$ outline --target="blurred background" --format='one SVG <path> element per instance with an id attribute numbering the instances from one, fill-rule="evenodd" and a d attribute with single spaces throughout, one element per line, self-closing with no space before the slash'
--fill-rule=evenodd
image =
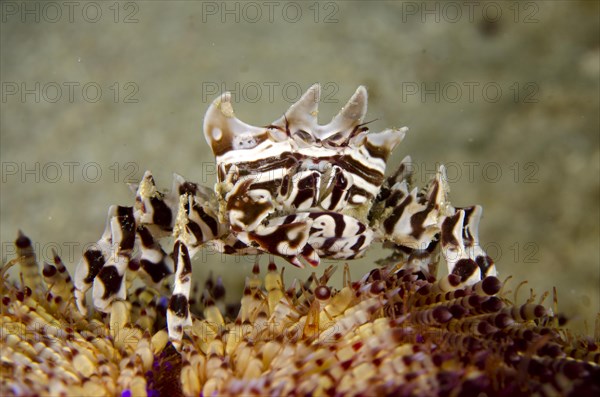
<path id="1" fill-rule="evenodd" d="M 368 88 L 370 130 L 407 126 L 411 129 L 389 164 L 390 173 L 407 153 L 413 157 L 416 184 L 424 185 L 442 162 L 447 165 L 454 206 L 481 204 L 485 211 L 480 227 L 481 244 L 496 261 L 501 280 L 512 274 L 511 289 L 524 279 L 529 282 L 520 292 L 521 301 L 529 296 L 529 287 L 540 293 L 558 288 L 559 310 L 571 318 L 570 326 L 579 332 L 592 333 L 600 305 L 599 120 L 600 58 L 598 1 L 483 1 L 261 2 L 132 1 L 118 2 L 41 2 L 3 1 L 1 5 L 0 78 L 1 236 L 2 261 L 15 258 L 13 242 L 20 228 L 35 242 L 41 260 L 50 261 L 54 247 L 72 270 L 86 245 L 99 240 L 110 204 L 132 205 L 134 199 L 126 183 L 139 181 L 145 170 L 152 170 L 158 185 L 170 189 L 173 172 L 211 187 L 215 181 L 213 159 L 201 129 L 205 109 L 221 91 L 232 90 L 237 117 L 249 123 L 263 126 L 278 118 L 312 83 L 321 82 L 323 90 L 319 121 L 328 122 L 361 83 Z M 227 257 L 204 251 L 195 260 L 194 277 L 202 282 L 210 271 L 225 278 L 229 300 L 236 300 L 255 260 L 251 257 Z M 355 280 L 387 253 L 375 247 L 367 258 L 349 263 Z M 295 277 L 306 278 L 314 270 L 285 268 L 287 285 Z M 334 283 L 340 286 L 343 267 L 339 265 Z M 264 270 L 268 259 L 260 258 Z"/>

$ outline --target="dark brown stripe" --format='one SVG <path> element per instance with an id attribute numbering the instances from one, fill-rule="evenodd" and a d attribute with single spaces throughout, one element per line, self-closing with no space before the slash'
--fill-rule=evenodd
<path id="1" fill-rule="evenodd" d="M 102 282 L 104 286 L 104 291 L 102 299 L 106 299 L 118 293 L 121 287 L 122 282 L 123 278 L 118 272 L 117 268 L 111 265 L 103 267 L 101 271 L 99 272 L 98 277 Z"/>
<path id="2" fill-rule="evenodd" d="M 283 224 L 287 224 L 291 223 L 296 219 L 296 215 L 292 214 L 286 216 L 283 222 Z"/>
<path id="3" fill-rule="evenodd" d="M 177 317 L 182 318 L 187 318 L 189 310 L 188 305 L 188 299 L 182 294 L 174 294 L 171 298 L 169 302 L 169 307 L 168 305 L 169 310 L 173 312 Z"/>
<path id="4" fill-rule="evenodd" d="M 132 207 L 122 206 L 117 206 L 117 216 L 122 217 L 124 217 L 133 216 L 133 209 Z"/>
<path id="5" fill-rule="evenodd" d="M 192 221 L 189 221 L 186 226 L 190 232 L 194 235 L 197 240 L 201 243 L 205 241 L 204 238 L 201 228 L 198 224 Z"/>
<path id="6" fill-rule="evenodd" d="M 404 192 L 403 192 L 399 190 L 394 190 L 385 202 L 385 206 L 388 207 L 395 207 L 401 199 L 405 196 Z"/>
<path id="7" fill-rule="evenodd" d="M 185 182 L 179 186 L 179 195 L 189 194 L 190 195 L 195 196 L 198 191 L 198 186 L 196 183 L 188 182 L 187 181 Z"/>
<path id="8" fill-rule="evenodd" d="M 180 249 L 180 253 L 179 258 L 180 256 L 183 260 L 183 266 L 182 271 L 180 275 L 180 280 L 182 280 L 186 277 L 192 272 L 191 265 L 191 258 L 190 258 L 187 246 L 185 244 L 181 244 Z"/>
<path id="9" fill-rule="evenodd" d="M 384 179 L 384 175 L 379 171 L 375 169 L 370 168 L 366 166 L 359 161 L 355 159 L 350 156 L 339 156 L 336 161 L 335 164 L 339 166 L 348 172 L 355 175 L 359 176 L 372 185 L 378 187 L 382 185 Z"/>
<path id="10" fill-rule="evenodd" d="M 182 243 L 178 240 L 176 240 L 174 244 L 173 251 L 172 250 L 171 256 L 173 259 L 175 263 L 175 270 L 177 270 L 179 254 Z"/>
<path id="11" fill-rule="evenodd" d="M 313 199 L 309 206 L 314 207 L 315 203 L 317 188 L 318 173 L 315 172 L 298 181 L 297 188 L 298 191 L 294 199 L 292 204 L 298 208 L 302 203 L 311 198 Z"/>
<path id="12" fill-rule="evenodd" d="M 155 242 L 151 234 L 148 229 L 144 226 L 139 226 L 137 230 L 139 236 L 142 244 L 144 248 L 150 248 L 154 247 L 155 243 Z"/>
<path id="13" fill-rule="evenodd" d="M 412 215 L 410 219 L 410 222 L 412 230 L 410 235 L 418 239 L 419 239 L 425 230 L 425 228 L 423 225 L 428 215 L 433 209 L 431 206 L 425 209 Z"/>
<path id="14" fill-rule="evenodd" d="M 248 245 L 247 245 L 243 242 L 239 240 L 236 240 L 233 246 L 234 249 L 239 250 L 248 248 Z"/>
<path id="15" fill-rule="evenodd" d="M 124 207 L 118 206 L 118 218 L 119 223 L 122 233 L 122 239 L 119 243 L 119 248 L 122 250 L 129 250 L 133 249 L 135 242 L 135 227 L 136 229 L 135 221 L 133 213 L 133 207 Z"/>
<path id="16" fill-rule="evenodd" d="M 465 281 L 474 273 L 478 266 L 472 259 L 460 259 L 456 264 L 451 273 L 461 277 L 461 282 Z"/>
<path id="17" fill-rule="evenodd" d="M 336 237 L 341 238 L 344 236 L 344 231 L 346 226 L 343 214 L 332 212 L 313 212 L 308 214 L 310 219 L 316 219 L 321 216 L 327 216 L 331 217 L 334 221 L 335 227 L 334 233 Z"/>
<path id="18" fill-rule="evenodd" d="M 458 211 L 455 215 L 448 217 L 443 221 L 441 229 L 441 237 L 443 246 L 450 244 L 454 246 L 458 246 L 458 242 L 452 233 L 460 217 L 460 213 Z"/>
<path id="19" fill-rule="evenodd" d="M 256 175 L 282 168 L 290 169 L 291 168 L 295 168 L 304 156 L 294 154 L 290 152 L 283 152 L 278 156 L 265 158 L 254 161 L 235 163 L 239 170 L 240 177 L 251 175 Z"/>
<path id="20" fill-rule="evenodd" d="M 364 243 L 366 239 L 367 238 L 363 235 L 361 235 L 353 246 L 349 248 L 353 251 L 356 252 L 360 251 L 360 250 Z"/>
<path id="21" fill-rule="evenodd" d="M 26 236 L 20 232 L 19 231 L 19 235 L 15 242 L 15 245 L 20 249 L 24 249 L 31 246 L 31 240 Z"/>
<path id="22" fill-rule="evenodd" d="M 143 259 L 140 262 L 141 267 L 143 268 L 146 273 L 150 276 L 154 283 L 158 283 L 166 277 L 171 274 L 171 270 L 168 267 L 164 261 L 164 259 L 157 263 L 150 262 L 149 260 Z"/>
<path id="23" fill-rule="evenodd" d="M 494 264 L 493 260 L 488 256 L 487 255 L 483 256 L 479 255 L 475 260 L 477 264 L 481 270 L 482 276 L 486 275 L 488 271 Z"/>
<path id="24" fill-rule="evenodd" d="M 218 182 L 222 182 L 225 180 L 226 174 L 223 166 L 218 166 L 217 168 L 217 172 Z"/>
<path id="25" fill-rule="evenodd" d="M 330 205 L 327 209 L 331 210 L 336 207 L 342 198 L 344 192 L 347 188 L 348 184 L 348 179 L 344 175 L 343 171 L 340 169 L 336 169 L 336 173 L 333 188 L 331 192 L 331 196 Z"/>
<path id="26" fill-rule="evenodd" d="M 474 241 L 474 237 L 471 233 L 470 228 L 466 227 L 463 227 L 462 234 L 465 245 L 466 246 L 472 246 Z M 470 225 L 471 221 L 472 221 L 471 218 L 474 212 L 475 207 L 466 207 L 461 210 L 465 212 L 464 221 L 464 225 Z"/>
<path id="27" fill-rule="evenodd" d="M 394 185 L 396 182 L 400 182 L 404 179 L 410 179 L 410 174 L 408 175 L 402 175 L 405 173 L 406 169 L 406 165 L 405 163 L 401 163 L 397 169 L 394 173 L 394 174 L 387 178 L 387 183 L 390 187 Z M 401 176 L 405 177 L 399 180 L 400 176 Z"/>
<path id="28" fill-rule="evenodd" d="M 54 276 L 55 274 L 56 276 L 57 271 L 56 267 L 50 264 L 45 262 L 44 265 L 43 271 L 42 272 L 44 277 L 49 278 Z"/>
<path id="29" fill-rule="evenodd" d="M 214 236 L 218 236 L 218 222 L 211 216 L 205 212 L 201 205 L 195 205 L 194 207 L 198 213 L 203 222 L 209 227 L 213 235 Z"/>
<path id="30" fill-rule="evenodd" d="M 278 254 L 282 256 L 289 256 L 288 253 L 278 251 L 277 247 L 282 241 L 287 241 L 291 248 L 299 246 L 301 240 L 305 237 L 303 233 L 297 233 L 297 237 L 294 239 L 289 239 L 289 229 L 298 229 L 298 224 L 291 223 L 293 224 L 284 224 L 277 227 L 274 232 L 264 235 L 259 235 L 259 234 L 250 232 L 249 235 L 251 240 L 257 242 L 263 250 L 274 254 Z"/>
<path id="31" fill-rule="evenodd" d="M 355 195 L 363 196 L 366 198 L 366 202 L 372 201 L 373 199 L 373 195 L 365 190 L 357 186 L 352 185 L 354 186 L 351 186 L 348 192 L 348 197 L 352 198 Z"/>
<path id="32" fill-rule="evenodd" d="M 164 203 L 163 198 L 158 196 L 150 197 L 150 203 L 152 207 L 153 213 L 153 223 L 157 225 L 163 229 L 167 230 L 171 228 L 172 216 L 171 209 Z"/>
<path id="33" fill-rule="evenodd" d="M 430 189 L 430 193 L 428 196 L 428 201 L 433 202 L 431 203 L 435 202 L 435 199 L 438 194 L 439 190 L 439 184 L 437 180 L 434 180 Z"/>
<path id="34" fill-rule="evenodd" d="M 237 253 L 237 250 L 234 248 L 228 245 L 224 245 L 223 250 L 224 253 L 228 255 L 232 255 Z"/>
<path id="35" fill-rule="evenodd" d="M 390 150 L 384 148 L 379 146 L 374 145 L 370 143 L 368 139 L 364 139 L 364 146 L 371 157 L 383 159 L 386 162 L 388 158 L 390 153 Z"/>
<path id="36" fill-rule="evenodd" d="M 287 197 L 288 192 L 289 190 L 290 178 L 289 174 L 286 174 L 283 178 L 282 182 L 281 183 L 280 191 L 279 192 L 282 197 Z"/>
<path id="37" fill-rule="evenodd" d="M 362 222 L 358 222 L 358 232 L 356 233 L 357 235 L 362 234 L 363 234 L 366 229 L 366 227 Z"/>
<path id="38" fill-rule="evenodd" d="M 334 213 L 330 213 L 329 216 L 330 216 L 334 219 L 335 223 L 335 235 L 338 236 L 344 236 L 344 232 L 346 227 L 346 223 L 345 222 L 344 217 L 342 214 Z"/>
<path id="39" fill-rule="evenodd" d="M 97 250 L 87 249 L 84 254 L 84 258 L 88 265 L 88 274 L 84 280 L 85 283 L 88 284 L 92 283 L 94 279 L 98 274 L 103 267 L 106 261 L 101 251 Z"/>
<path id="40" fill-rule="evenodd" d="M 399 205 L 395 207 L 392 213 L 385 220 L 383 224 L 385 230 L 387 234 L 392 235 L 395 226 L 401 217 L 405 209 L 412 201 L 412 196 L 408 195 Z"/>
<path id="41" fill-rule="evenodd" d="M 330 249 L 339 239 L 338 237 L 328 237 L 330 238 L 326 238 L 325 241 L 320 249 L 324 251 L 329 251 Z"/>

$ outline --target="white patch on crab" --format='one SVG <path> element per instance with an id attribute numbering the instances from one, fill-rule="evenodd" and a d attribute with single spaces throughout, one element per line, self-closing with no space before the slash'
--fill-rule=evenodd
<path id="1" fill-rule="evenodd" d="M 223 164 L 232 164 L 257 161 L 262 159 L 273 158 L 279 158 L 282 153 L 294 151 L 289 141 L 277 142 L 267 140 L 260 143 L 252 148 L 241 148 L 229 151 L 221 155 L 216 157 L 216 162 L 218 165 Z"/>
<path id="2" fill-rule="evenodd" d="M 246 213 L 242 210 L 229 210 L 229 220 L 230 224 L 238 229 L 245 229 L 254 230 L 260 222 L 261 218 L 256 218 L 254 222 L 250 224 L 247 224 L 242 221 Z"/>
<path id="3" fill-rule="evenodd" d="M 160 250 L 151 248 L 144 248 L 142 245 L 141 252 L 142 250 L 142 255 L 141 259 L 143 259 L 148 261 L 154 264 L 160 262 L 163 258 L 163 254 Z"/>
<path id="4" fill-rule="evenodd" d="M 216 127 L 212 130 L 211 137 L 212 139 L 216 141 L 217 141 L 221 140 L 223 136 L 223 132 L 220 128 Z"/>
<path id="5" fill-rule="evenodd" d="M 300 154 L 308 158 L 329 158 L 336 155 L 340 155 L 340 151 L 320 146 L 315 145 L 307 148 L 300 148 L 296 151 Z"/>
<path id="6" fill-rule="evenodd" d="M 326 214 L 318 217 L 313 220 L 312 228 L 317 231 L 311 234 L 316 237 L 320 236 L 331 237 L 335 237 L 335 230 L 336 224 L 334 218 Z"/>
<path id="7" fill-rule="evenodd" d="M 367 201 L 367 197 L 364 197 L 366 196 L 356 194 L 351 197 L 351 200 L 353 204 L 362 204 L 366 202 Z"/>

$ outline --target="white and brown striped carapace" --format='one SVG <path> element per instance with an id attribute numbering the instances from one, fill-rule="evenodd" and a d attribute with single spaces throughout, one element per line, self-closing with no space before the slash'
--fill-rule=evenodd
<path id="1" fill-rule="evenodd" d="M 218 181 L 213 190 L 187 181 L 176 174 L 171 192 L 157 191 L 151 172 L 147 171 L 136 189 L 136 202 L 134 207 L 111 206 L 106 229 L 98 244 L 86 251 L 76 270 L 75 283 L 78 307 L 85 312 L 85 293 L 93 285 L 94 307 L 107 313 L 115 299 L 126 299 L 126 271 L 138 271 L 150 285 L 157 285 L 174 272 L 175 276 L 173 292 L 167 312 L 169 334 L 176 347 L 183 336 L 183 327 L 191 323 L 188 300 L 191 282 L 192 258 L 201 247 L 208 245 L 223 253 L 250 255 L 265 253 L 281 257 L 297 266 L 318 265 L 321 258 L 348 260 L 362 256 L 373 242 L 381 242 L 395 250 L 391 258 L 427 275 L 436 272 L 439 250 L 446 260 L 449 272 L 460 276 L 460 284 L 471 284 L 496 273 L 493 262 L 479 246 L 477 231 L 482 207 L 455 208 L 448 203 L 444 166 L 440 168 L 435 178 L 422 190 L 410 187 L 410 157 L 406 157 L 393 175 L 385 178 L 386 163 L 392 151 L 406 135 L 407 128 L 389 129 L 379 133 L 370 133 L 364 120 L 367 108 L 367 91 L 362 85 L 330 123 L 321 126 L 317 121 L 320 85 L 313 85 L 281 118 L 264 127 L 251 126 L 234 117 L 230 93 L 224 93 L 211 104 L 204 119 L 204 134 L 216 158 Z M 158 240 L 170 236 L 174 238 L 173 252 L 165 252 Z"/>

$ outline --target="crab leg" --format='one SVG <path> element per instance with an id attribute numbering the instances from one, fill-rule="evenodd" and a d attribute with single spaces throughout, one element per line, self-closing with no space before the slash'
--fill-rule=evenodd
<path id="1" fill-rule="evenodd" d="M 495 266 L 491 258 L 487 256 L 479 244 L 477 233 L 478 225 L 481 216 L 482 210 L 480 206 L 475 206 L 466 208 L 458 209 L 454 215 L 445 218 L 442 224 L 441 231 L 441 238 L 442 252 L 447 262 L 449 273 L 459 275 L 463 284 L 473 284 L 486 276 L 496 276 L 496 271 Z"/>
<path id="2" fill-rule="evenodd" d="M 87 309 L 85 305 L 85 294 L 90 288 L 104 267 L 112 260 L 114 265 L 121 263 L 124 259 L 115 258 L 120 255 L 127 254 L 133 250 L 135 242 L 135 221 L 133 215 L 132 207 L 123 207 L 114 205 L 109 208 L 106 227 L 102 236 L 98 242 L 92 246 L 86 249 L 82 258 L 76 268 L 74 280 L 76 302 L 78 308 L 83 314 L 87 313 Z M 104 288 L 104 291 L 114 291 L 116 294 L 120 288 L 114 286 L 117 283 L 113 269 L 106 271 L 103 276 L 108 288 Z M 105 295 L 98 292 L 97 296 Z"/>
<path id="3" fill-rule="evenodd" d="M 176 259 L 176 268 L 173 293 L 170 299 L 167 311 L 167 318 L 169 337 L 176 349 L 179 349 L 183 335 L 183 328 L 192 324 L 189 309 L 189 297 L 191 285 L 191 258 L 187 246 L 178 239 L 174 246 L 174 256 Z"/>

